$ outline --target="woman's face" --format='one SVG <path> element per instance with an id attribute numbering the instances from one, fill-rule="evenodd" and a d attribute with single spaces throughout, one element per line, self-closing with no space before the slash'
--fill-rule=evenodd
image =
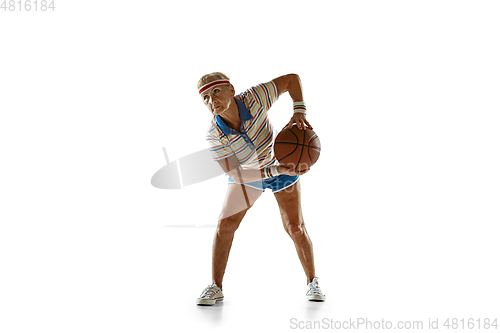
<path id="1" fill-rule="evenodd" d="M 211 88 L 204 92 L 201 96 L 204 103 L 213 115 L 220 115 L 228 110 L 232 100 L 234 96 L 234 87 L 230 84 L 224 84 L 222 85 L 218 85 Z"/>

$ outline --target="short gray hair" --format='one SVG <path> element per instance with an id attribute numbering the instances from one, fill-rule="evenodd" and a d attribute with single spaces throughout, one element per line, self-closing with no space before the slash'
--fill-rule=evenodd
<path id="1" fill-rule="evenodd" d="M 227 74 L 220 72 L 215 72 L 208 74 L 204 75 L 200 78 L 198 82 L 197 87 L 198 90 L 204 85 L 213 81 L 220 80 L 230 80 L 229 76 Z"/>

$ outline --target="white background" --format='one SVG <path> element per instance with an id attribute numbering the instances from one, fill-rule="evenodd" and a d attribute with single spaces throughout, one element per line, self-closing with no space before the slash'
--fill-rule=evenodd
<path id="1" fill-rule="evenodd" d="M 455 318 L 493 318 L 499 315 L 498 241 L 500 170 L 499 144 L 500 6 L 496 1 L 67 1 L 58 0 L 54 12 L 0 11 L 0 144 L 1 152 L 0 307 L 2 332 L 112 332 L 231 331 L 245 329 L 282 332 L 291 330 L 290 321 L 361 318 L 376 321 L 419 320 Z M 224 175 L 180 190 L 159 190 L 150 185 L 151 176 L 166 163 L 161 147 L 166 147 L 171 161 L 207 147 L 203 138 L 211 117 L 196 93 L 198 77 L 213 71 L 227 72 L 238 92 L 286 73 L 300 74 L 310 121 L 322 142 L 322 154 L 317 164 L 302 179 L 304 217 L 315 248 L 316 272 L 328 302 L 307 303 L 305 277 L 290 239 L 283 230 L 274 196 L 267 191 L 246 216 L 235 237 L 224 283 L 225 302 L 214 307 L 196 307 L 195 300 L 211 279 L 211 249 L 214 227 L 219 212 L 226 187 Z M 271 122 L 281 129 L 291 116 L 292 101 L 285 93 L 270 111 Z"/>

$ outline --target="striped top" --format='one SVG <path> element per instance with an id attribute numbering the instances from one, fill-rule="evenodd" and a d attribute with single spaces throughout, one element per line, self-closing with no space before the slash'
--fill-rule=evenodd
<path id="1" fill-rule="evenodd" d="M 268 111 L 272 105 L 279 97 L 277 87 L 273 81 L 271 81 L 253 87 L 235 96 L 240 116 L 242 121 L 240 131 L 238 132 L 228 127 L 224 122 L 222 118 L 218 116 L 214 116 L 208 129 L 206 139 L 210 147 L 213 157 L 217 161 L 227 158 L 232 155 L 236 155 L 241 166 L 246 169 L 261 169 L 273 165 L 279 165 L 274 155 L 273 145 L 276 134 L 268 118 Z"/>

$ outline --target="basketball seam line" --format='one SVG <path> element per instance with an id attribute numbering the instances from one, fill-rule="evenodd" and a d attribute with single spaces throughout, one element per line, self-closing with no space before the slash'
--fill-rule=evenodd
<path id="1" fill-rule="evenodd" d="M 315 133 L 309 140 L 308 144 L 310 144 L 312 140 L 316 139 L 317 137 L 317 136 Z M 310 153 L 310 149 L 308 149 L 307 152 L 311 163 L 313 163 L 313 160 Z M 311 147 L 309 148 L 313 148 L 313 149 L 315 148 Z M 320 149 L 319 150 L 320 152 Z"/>
<path id="2" fill-rule="evenodd" d="M 298 145 L 308 147 L 314 149 L 321 150 L 321 148 L 315 146 L 311 146 L 306 144 L 302 144 L 290 142 L 276 142 L 273 144 L 278 144 L 276 143 L 283 144 L 290 144 L 300 146 Z"/>
<path id="3" fill-rule="evenodd" d="M 302 154 L 303 156 L 304 145 L 302 145 L 302 149 L 301 149 L 299 158 L 297 162 L 296 164 L 295 162 L 296 168 L 295 168 L 296 170 L 297 166 L 300 166 L 299 163 L 301 160 Z M 305 136 L 306 132 L 304 130 L 304 134 L 302 142 L 306 141 L 305 140 Z M 297 142 L 298 144 L 298 139 Z"/>

